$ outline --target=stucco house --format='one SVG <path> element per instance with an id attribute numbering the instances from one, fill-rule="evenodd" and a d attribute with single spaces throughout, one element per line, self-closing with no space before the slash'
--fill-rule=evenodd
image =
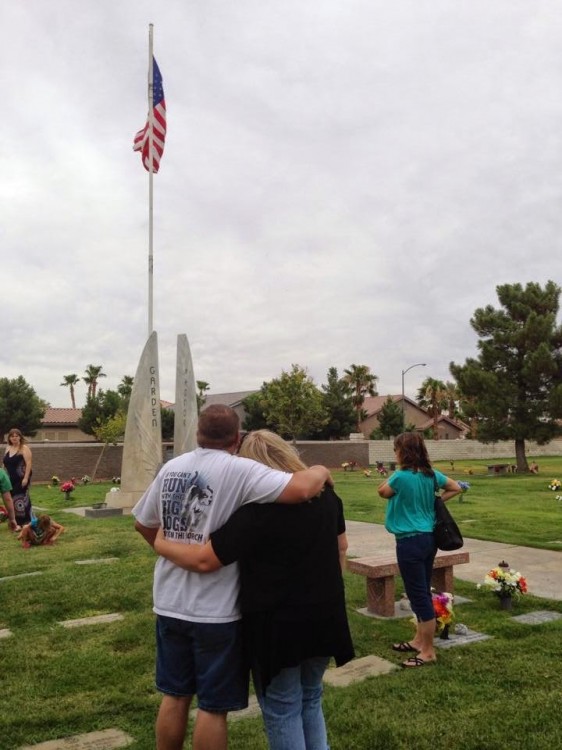
<path id="1" fill-rule="evenodd" d="M 78 428 L 77 423 L 81 416 L 83 410 L 68 408 L 48 407 L 45 413 L 41 426 L 36 435 L 28 439 L 32 442 L 79 442 L 94 441 L 93 436 L 87 434 Z"/>
<path id="2" fill-rule="evenodd" d="M 367 413 L 367 417 L 360 425 L 361 431 L 364 437 L 368 439 L 370 435 L 379 425 L 379 421 L 378 417 L 382 408 L 389 397 L 389 395 L 382 396 L 366 397 L 363 406 L 364 411 Z M 421 426 L 426 423 L 429 417 L 426 411 L 417 405 L 415 401 L 406 396 L 404 398 L 404 421 L 406 425 L 414 424 L 417 429 L 426 429 Z M 391 400 L 402 407 L 402 394 L 390 395 Z"/>
<path id="3" fill-rule="evenodd" d="M 405 395 L 404 400 L 404 425 L 415 425 L 416 430 L 423 431 L 433 428 L 433 418 L 413 400 Z M 389 396 L 366 397 L 363 407 L 368 416 L 360 425 L 362 434 L 367 438 L 379 425 L 378 417 Z M 450 418 L 446 415 L 439 415 L 438 420 L 439 439 L 455 439 L 464 438 L 469 430 L 469 426 L 462 422 Z M 390 399 L 402 407 L 402 395 L 390 395 Z"/>

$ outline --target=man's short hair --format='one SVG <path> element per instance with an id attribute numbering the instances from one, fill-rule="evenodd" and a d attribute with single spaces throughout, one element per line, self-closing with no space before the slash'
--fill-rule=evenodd
<path id="1" fill-rule="evenodd" d="M 203 448 L 220 449 L 228 448 L 235 443 L 238 437 L 240 426 L 240 421 L 236 412 L 229 406 L 222 404 L 211 404 L 201 412 L 198 422 L 197 439 L 198 445 Z"/>

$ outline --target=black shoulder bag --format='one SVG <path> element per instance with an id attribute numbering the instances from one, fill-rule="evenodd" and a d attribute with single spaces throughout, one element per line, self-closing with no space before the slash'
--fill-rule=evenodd
<path id="1" fill-rule="evenodd" d="M 434 503 L 435 517 L 434 537 L 437 548 L 444 551 L 453 551 L 459 549 L 463 546 L 464 542 L 462 535 L 454 519 L 450 513 L 439 493 L 439 488 L 434 474 L 434 487 L 435 499 Z"/>

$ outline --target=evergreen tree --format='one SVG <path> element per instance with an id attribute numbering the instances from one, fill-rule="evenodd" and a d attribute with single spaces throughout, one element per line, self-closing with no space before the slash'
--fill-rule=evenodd
<path id="1" fill-rule="evenodd" d="M 378 418 L 379 424 L 378 428 L 374 431 L 377 435 L 377 439 L 394 437 L 402 432 L 403 427 L 402 420 L 402 410 L 400 405 L 388 396 L 379 413 Z"/>
<path id="2" fill-rule="evenodd" d="M 457 381 L 463 396 L 469 398 L 478 417 L 478 439 L 484 442 L 503 440 L 514 440 L 518 471 L 528 471 L 525 446 L 525 440 L 534 440 L 543 445 L 560 433 L 558 421 L 562 415 L 562 326 L 557 325 L 560 289 L 554 282 L 548 281 L 543 289 L 538 283 L 529 282 L 524 288 L 519 284 L 506 284 L 496 287 L 501 309 L 495 309 L 490 305 L 476 310 L 470 323 L 478 335 L 479 358 L 468 358 L 463 366 L 451 362 L 450 371 Z"/>
<path id="3" fill-rule="evenodd" d="M 352 402 L 350 385 L 343 378 L 339 378 L 337 368 L 330 367 L 327 374 L 327 384 L 321 386 L 322 392 L 322 399 L 325 411 L 328 417 L 328 423 L 315 435 L 319 439 L 338 439 L 347 437 L 355 428 L 356 419 L 355 410 Z"/>

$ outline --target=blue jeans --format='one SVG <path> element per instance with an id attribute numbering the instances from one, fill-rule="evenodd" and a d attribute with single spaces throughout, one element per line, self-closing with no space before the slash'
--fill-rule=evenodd
<path id="1" fill-rule="evenodd" d="M 396 548 L 398 566 L 411 607 L 419 622 L 429 621 L 435 617 L 431 589 L 431 583 L 434 559 L 437 551 L 432 533 L 420 533 L 413 536 L 397 539 Z"/>
<path id="2" fill-rule="evenodd" d="M 322 678 L 329 661 L 329 657 L 317 657 L 304 660 L 298 667 L 285 668 L 275 676 L 263 694 L 255 675 L 254 680 L 268 738 L 270 750 L 329 750 L 326 730 L 322 707 L 322 695 L 323 691 Z"/>

